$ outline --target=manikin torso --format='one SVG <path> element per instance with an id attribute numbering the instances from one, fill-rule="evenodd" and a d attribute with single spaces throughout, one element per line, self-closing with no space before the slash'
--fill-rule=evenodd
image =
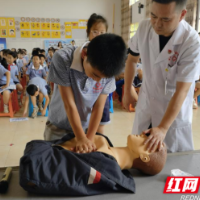
<path id="1" fill-rule="evenodd" d="M 127 146 L 125 147 L 110 147 L 110 146 L 105 137 L 99 135 L 95 135 L 94 142 L 96 146 L 97 150 L 97 152 L 100 152 L 108 154 L 114 157 L 118 163 L 121 169 L 128 169 L 132 168 L 133 164 L 133 162 L 135 159 L 140 157 L 140 154 L 148 154 L 149 156 L 149 152 L 147 152 L 144 145 L 143 144 L 146 138 L 146 136 L 140 135 L 129 135 L 128 137 Z M 67 141 L 59 145 L 60 146 L 67 150 L 72 151 L 76 144 L 76 138 L 74 138 L 69 141 Z"/>

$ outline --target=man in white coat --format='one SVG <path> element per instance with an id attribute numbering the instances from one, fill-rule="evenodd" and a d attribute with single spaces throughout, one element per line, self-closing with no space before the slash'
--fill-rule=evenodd
<path id="1" fill-rule="evenodd" d="M 195 84 L 195 80 L 198 80 L 200 61 L 200 40 L 197 32 L 183 19 L 187 12 L 185 8 L 187 0 L 152 0 L 151 13 L 151 19 L 142 21 L 136 33 L 129 42 L 129 53 L 126 65 L 125 74 L 125 83 L 124 106 L 128 110 L 130 104 L 134 104 L 137 102 L 135 119 L 133 127 L 133 134 L 150 134 L 145 143 L 150 152 L 161 148 L 163 140 L 167 144 L 168 152 L 188 151 L 194 149 L 192 135 L 192 115 L 193 97 Z M 141 57 L 143 68 L 143 82 L 138 98 L 136 93 L 131 89 L 136 67 L 139 57 Z"/>

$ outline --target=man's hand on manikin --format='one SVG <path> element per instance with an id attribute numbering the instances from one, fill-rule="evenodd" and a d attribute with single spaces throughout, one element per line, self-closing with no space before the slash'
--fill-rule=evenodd
<path id="1" fill-rule="evenodd" d="M 150 134 L 144 143 L 144 145 L 147 145 L 147 151 L 149 151 L 151 153 L 157 151 L 155 150 L 159 150 L 160 151 L 162 147 L 162 144 L 165 138 L 167 131 L 167 130 L 160 127 L 154 127 L 152 128 L 142 132 L 142 134 L 146 134 L 144 135 Z"/>

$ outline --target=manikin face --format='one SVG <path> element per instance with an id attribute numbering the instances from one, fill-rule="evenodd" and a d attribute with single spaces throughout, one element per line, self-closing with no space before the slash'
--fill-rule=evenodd
<path id="1" fill-rule="evenodd" d="M 104 75 L 98 70 L 90 65 L 91 64 L 87 62 L 87 56 L 84 57 L 83 65 L 85 72 L 86 75 L 94 80 L 98 82 L 103 78 L 105 78 L 105 75 Z"/>
<path id="2" fill-rule="evenodd" d="M 144 145 L 144 143 L 147 138 L 147 136 L 142 134 L 143 135 L 129 135 L 127 139 L 127 145 L 132 154 L 135 155 L 140 158 L 143 162 L 149 162 L 150 160 L 149 156 L 150 154 L 147 150 L 146 145 Z"/>
<path id="3" fill-rule="evenodd" d="M 155 2 L 152 3 L 151 14 L 151 23 L 153 28 L 158 35 L 162 35 L 166 37 L 170 36 L 175 31 L 178 26 L 180 21 L 183 19 L 186 14 L 187 11 L 184 9 L 185 10 L 181 10 L 181 8 L 176 8 L 176 2 L 172 2 L 168 4 L 162 4 Z"/>

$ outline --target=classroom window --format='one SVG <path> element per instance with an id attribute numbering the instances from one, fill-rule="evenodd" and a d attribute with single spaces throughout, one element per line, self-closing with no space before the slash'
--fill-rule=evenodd
<path id="1" fill-rule="evenodd" d="M 134 4 L 140 0 L 129 0 L 129 4 L 130 6 Z"/>
<path id="2" fill-rule="evenodd" d="M 130 25 L 130 38 L 132 38 L 135 34 L 138 28 L 139 24 L 140 23 L 134 23 Z"/>

